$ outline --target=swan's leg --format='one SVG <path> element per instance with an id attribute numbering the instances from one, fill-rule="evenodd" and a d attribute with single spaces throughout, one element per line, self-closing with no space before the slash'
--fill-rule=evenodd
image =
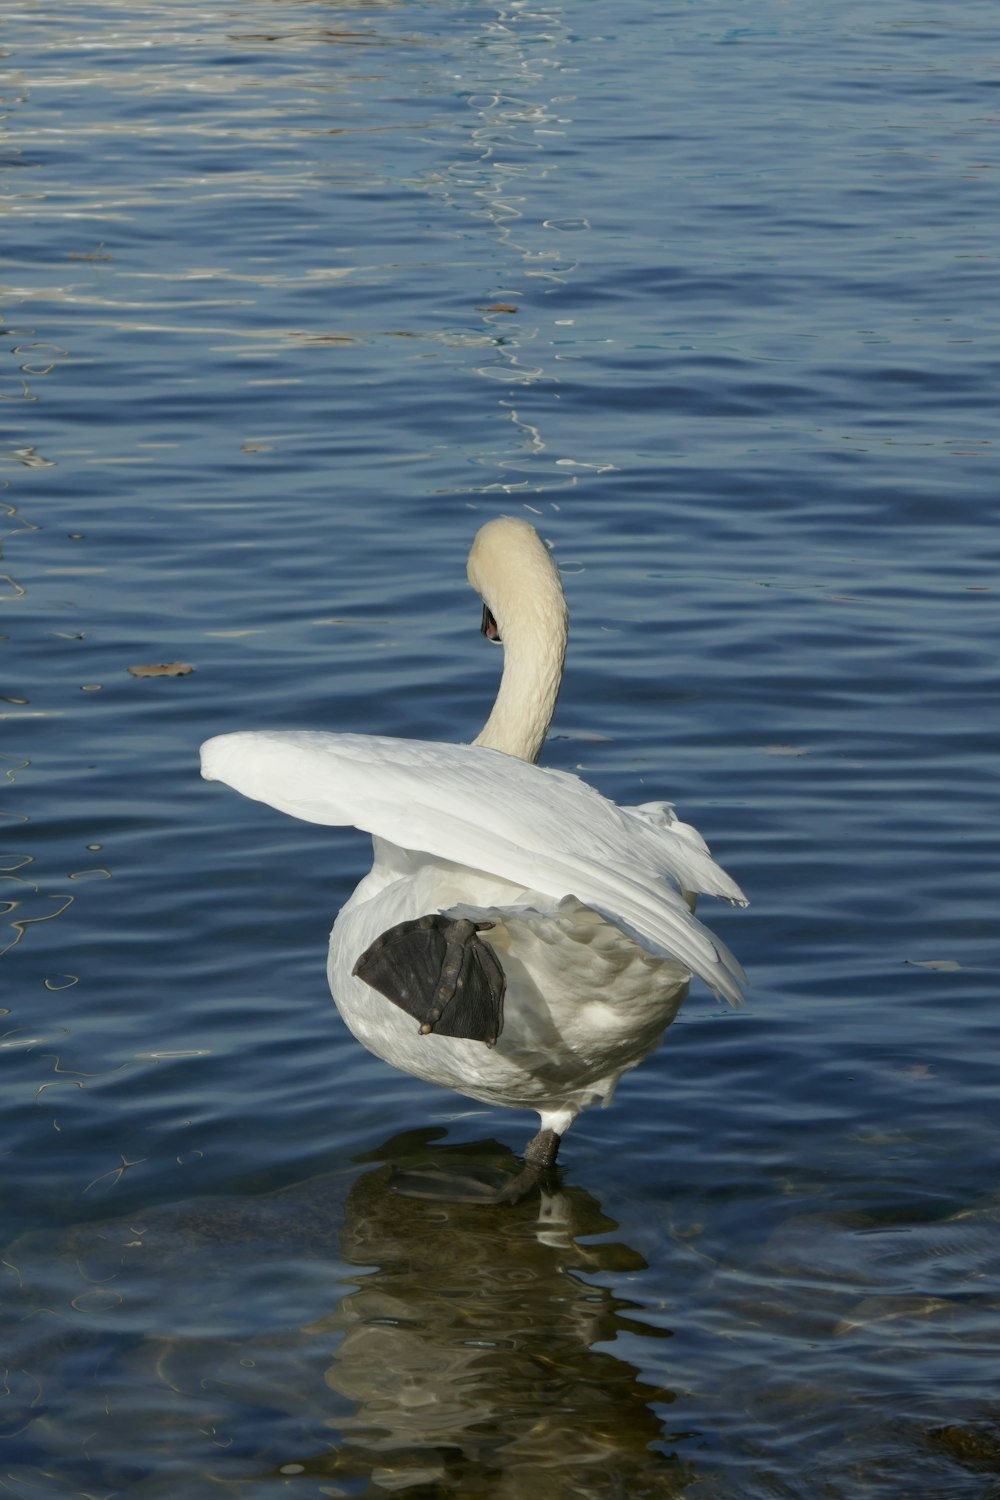
<path id="1" fill-rule="evenodd" d="M 498 1170 L 487 1168 L 450 1171 L 446 1168 L 430 1167 L 422 1170 L 395 1172 L 392 1181 L 392 1189 L 404 1196 L 448 1202 L 491 1204 L 514 1204 L 528 1196 L 543 1182 L 554 1166 L 561 1137 L 551 1130 L 542 1130 L 528 1143 L 524 1153 L 524 1165 L 519 1173 L 498 1182 Z"/>
<path id="2" fill-rule="evenodd" d="M 493 949 L 477 935 L 493 924 L 451 919 L 437 912 L 397 924 L 376 939 L 355 964 L 352 972 L 420 1022 L 419 1035 L 434 1033 L 482 1042 L 492 1048 L 502 1030 L 505 975 Z"/>
<path id="3" fill-rule="evenodd" d="M 492 1201 L 500 1203 L 515 1203 L 528 1196 L 554 1167 L 561 1137 L 552 1130 L 542 1128 L 528 1143 L 524 1152 L 524 1167 L 510 1182 L 497 1191 Z"/>

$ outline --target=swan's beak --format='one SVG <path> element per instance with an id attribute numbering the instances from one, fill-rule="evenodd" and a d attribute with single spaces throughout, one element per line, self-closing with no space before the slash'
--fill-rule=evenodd
<path id="1" fill-rule="evenodd" d="M 487 639 L 495 643 L 502 643 L 502 638 L 496 620 L 488 606 L 484 604 L 482 617 L 481 632 Z"/>

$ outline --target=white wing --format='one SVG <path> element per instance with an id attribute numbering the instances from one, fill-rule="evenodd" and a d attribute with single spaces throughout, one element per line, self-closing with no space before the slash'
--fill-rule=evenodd
<path id="1" fill-rule="evenodd" d="M 327 825 L 350 825 L 400 846 L 483 871 L 558 899 L 572 895 L 629 934 L 647 950 L 680 962 L 736 1005 L 745 975 L 732 954 L 690 912 L 675 886 L 747 904 L 738 886 L 715 864 L 699 836 L 673 827 L 666 820 L 619 808 L 578 778 L 482 747 L 309 731 L 252 731 L 217 736 L 202 747 L 202 774 L 296 818 Z"/>

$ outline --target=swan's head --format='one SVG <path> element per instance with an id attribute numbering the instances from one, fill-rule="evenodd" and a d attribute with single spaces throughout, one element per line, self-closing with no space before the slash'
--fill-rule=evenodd
<path id="1" fill-rule="evenodd" d="M 565 640 L 568 616 L 560 575 L 547 548 L 532 525 L 518 518 L 500 517 L 485 524 L 477 533 L 469 555 L 467 573 L 469 582 L 484 601 L 482 633 L 495 642 L 508 641 L 526 632 L 535 637 L 553 634 Z"/>

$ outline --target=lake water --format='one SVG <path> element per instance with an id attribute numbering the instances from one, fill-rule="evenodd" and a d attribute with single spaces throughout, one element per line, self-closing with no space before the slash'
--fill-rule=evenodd
<path id="1" fill-rule="evenodd" d="M 997 393 L 1000 388 L 1000 46 L 992 4 L 959 4 L 461 3 L 24 0 L 3 25 L 2 645 L 2 1179 L 4 1188 L 0 1495 L 20 1497 L 584 1497 L 984 1497 L 1000 1495 L 997 1071 Z M 625 802 L 672 797 L 751 897 L 748 912 L 702 908 L 751 973 L 750 1005 L 732 1014 L 697 987 L 661 1049 L 567 1135 L 560 1192 L 501 1211 L 409 1202 L 388 1191 L 390 1165 L 460 1155 L 507 1165 L 535 1125 L 393 1074 L 347 1036 L 325 991 L 325 935 L 370 857 L 364 836 L 297 824 L 198 779 L 198 742 L 233 727 L 307 727 L 469 740 L 486 717 L 499 669 L 463 574 L 474 529 L 500 512 L 534 519 L 563 569 L 573 622 L 567 678 L 545 758 Z M 135 678 L 132 665 L 190 663 L 186 677 Z"/>

